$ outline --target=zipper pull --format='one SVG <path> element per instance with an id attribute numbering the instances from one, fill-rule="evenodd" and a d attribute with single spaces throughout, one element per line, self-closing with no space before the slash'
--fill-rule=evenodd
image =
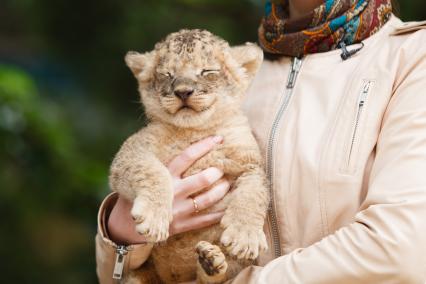
<path id="1" fill-rule="evenodd" d="M 359 103 L 359 107 L 362 107 L 364 105 L 368 94 L 372 83 L 371 81 L 366 81 L 364 84 L 362 92 L 360 98 Z"/>
<path id="2" fill-rule="evenodd" d="M 121 279 L 122 277 L 124 266 L 125 256 L 127 255 L 128 251 L 126 247 L 127 246 L 117 246 L 116 251 L 116 259 L 114 267 L 113 278 L 114 279 Z"/>
<path id="3" fill-rule="evenodd" d="M 300 70 L 301 66 L 302 60 L 296 57 L 294 58 L 293 59 L 292 64 L 289 76 L 288 78 L 287 87 L 289 89 L 293 88 L 295 84 L 296 78 Z"/>

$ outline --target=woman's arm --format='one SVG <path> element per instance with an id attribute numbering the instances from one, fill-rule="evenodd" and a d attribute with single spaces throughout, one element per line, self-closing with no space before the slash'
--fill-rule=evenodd
<path id="1" fill-rule="evenodd" d="M 117 202 L 118 198 L 118 193 L 112 193 L 105 198 L 100 207 L 98 215 L 98 233 L 96 236 L 96 252 L 97 272 L 99 283 L 114 283 L 113 278 L 113 274 L 118 250 L 120 245 L 125 245 L 126 243 L 112 241 L 108 231 L 108 223 L 113 211 L 122 206 Z M 144 243 L 142 238 L 139 236 L 137 240 L 134 240 L 133 245 L 125 246 L 128 251 L 124 259 L 123 266 L 124 274 L 132 267 L 137 267 L 147 259 L 152 249 L 152 245 Z M 122 224 L 129 223 L 127 216 L 130 216 L 130 209 L 124 214 L 120 215 L 121 217 Z M 128 231 L 129 235 L 132 235 L 132 231 L 135 231 L 133 226 L 133 229 Z M 119 209 L 120 212 L 123 209 Z"/>
<path id="2" fill-rule="evenodd" d="M 106 197 L 100 208 L 98 216 L 98 233 L 96 237 L 96 250 L 97 274 L 100 283 L 113 283 L 113 272 L 116 265 L 117 252 L 121 244 L 126 249 L 123 261 L 123 271 L 124 275 L 130 270 L 138 268 L 144 263 L 151 253 L 152 244 L 146 243 L 143 237 L 136 232 L 135 225 L 130 213 L 132 203 L 114 193 Z M 177 157 L 169 164 L 168 169 L 173 179 L 174 187 L 173 220 L 170 226 L 170 234 L 172 235 L 209 226 L 220 221 L 223 216 L 223 212 L 192 215 L 194 208 L 193 201 L 188 196 L 211 185 L 221 179 L 224 173 L 215 168 L 209 168 L 195 175 L 183 179 L 180 175 L 196 161 L 212 149 L 216 143 L 220 144 L 221 140 L 213 137 L 205 139 L 188 147 L 182 154 Z M 209 208 L 224 196 L 229 189 L 229 183 L 224 179 L 208 191 L 197 196 L 197 203 L 200 209 Z"/>
<path id="3" fill-rule="evenodd" d="M 307 248 L 297 250 L 274 260 L 263 267 L 248 267 L 231 283 L 307 283 L 425 283 L 426 279 L 426 56 L 418 58 L 414 68 L 404 67 L 401 82 L 395 82 L 395 90 L 384 117 L 381 132 L 377 143 L 375 160 L 369 180 L 369 188 L 368 193 L 353 223 L 339 230 Z"/>

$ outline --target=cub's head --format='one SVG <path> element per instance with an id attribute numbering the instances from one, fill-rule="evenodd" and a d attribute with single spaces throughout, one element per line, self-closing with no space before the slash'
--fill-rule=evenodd
<path id="1" fill-rule="evenodd" d="M 240 106 L 241 97 L 256 73 L 263 58 L 262 50 L 253 44 L 247 44 L 242 46 L 230 47 L 226 41 L 204 30 L 181 30 L 166 37 L 164 41 L 158 43 L 153 51 L 142 54 L 135 52 L 129 52 L 124 59 L 138 81 L 140 92 L 147 116 L 152 120 L 157 120 L 180 127 L 187 128 L 209 127 L 213 123 L 218 123 L 221 118 L 220 114 Z"/>

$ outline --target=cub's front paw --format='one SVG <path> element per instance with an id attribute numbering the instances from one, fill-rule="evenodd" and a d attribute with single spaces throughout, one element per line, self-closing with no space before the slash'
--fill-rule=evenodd
<path id="1" fill-rule="evenodd" d="M 219 283 L 223 281 L 226 276 L 228 265 L 226 261 L 225 256 L 219 247 L 210 243 L 205 241 L 202 241 L 197 244 L 196 251 L 198 255 L 198 264 L 199 271 L 197 276 L 198 280 L 198 283 Z"/>
<path id="2" fill-rule="evenodd" d="M 164 241 L 168 238 L 169 234 L 169 225 L 172 217 L 171 210 L 165 206 L 154 206 L 148 201 L 142 198 L 138 197 L 134 200 L 133 208 L 132 206 L 131 214 L 136 224 L 136 231 L 140 234 L 146 237 L 148 242 L 159 242 Z"/>
<path id="3" fill-rule="evenodd" d="M 229 225 L 222 234 L 221 238 L 221 242 L 226 248 L 228 253 L 233 256 L 237 257 L 239 259 L 245 259 L 252 260 L 256 259 L 261 251 L 265 251 L 267 248 L 267 244 L 265 235 L 262 228 L 251 227 L 246 225 Z"/>

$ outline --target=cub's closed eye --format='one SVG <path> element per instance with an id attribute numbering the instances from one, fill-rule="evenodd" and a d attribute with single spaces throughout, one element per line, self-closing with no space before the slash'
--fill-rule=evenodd
<path id="1" fill-rule="evenodd" d="M 157 72 L 159 75 L 167 78 L 173 78 L 173 75 L 169 72 Z"/>
<path id="2" fill-rule="evenodd" d="M 206 76 L 210 74 L 219 74 L 220 70 L 218 69 L 204 69 L 203 71 L 202 69 L 201 76 Z"/>

